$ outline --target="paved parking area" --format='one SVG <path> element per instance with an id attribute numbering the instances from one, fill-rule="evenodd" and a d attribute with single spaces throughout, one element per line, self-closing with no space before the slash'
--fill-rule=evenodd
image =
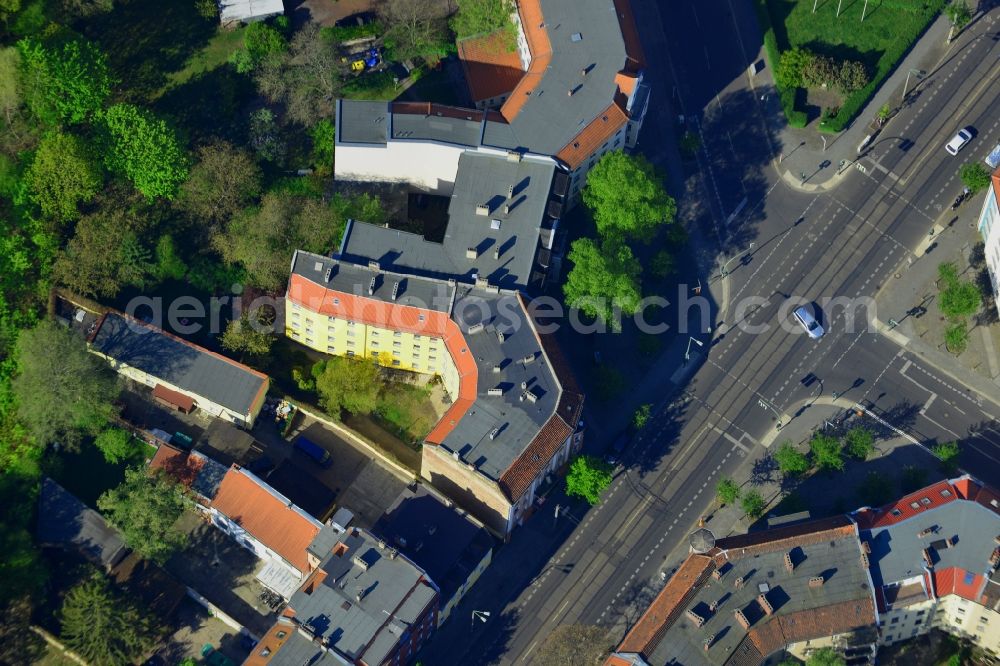
<path id="1" fill-rule="evenodd" d="M 167 665 L 178 664 L 186 658 L 201 659 L 201 652 L 205 645 L 210 645 L 230 659 L 235 664 L 241 664 L 249 654 L 249 643 L 239 632 L 220 620 L 208 614 L 207 610 L 192 599 L 186 599 L 177 610 L 174 620 L 175 631 L 167 640 L 163 648 L 157 652 L 155 662 Z"/>

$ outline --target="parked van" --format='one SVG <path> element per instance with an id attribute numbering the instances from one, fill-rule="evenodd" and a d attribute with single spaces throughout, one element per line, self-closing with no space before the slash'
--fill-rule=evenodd
<path id="1" fill-rule="evenodd" d="M 294 447 L 314 460 L 318 464 L 325 468 L 330 466 L 332 462 L 329 452 L 324 449 L 304 436 L 300 436 L 295 440 Z"/>

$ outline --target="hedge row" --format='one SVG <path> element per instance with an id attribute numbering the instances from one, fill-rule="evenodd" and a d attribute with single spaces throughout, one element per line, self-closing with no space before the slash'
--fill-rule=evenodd
<path id="1" fill-rule="evenodd" d="M 764 30 L 764 44 L 766 56 L 773 75 L 776 71 L 780 57 L 780 52 L 765 0 L 758 0 L 755 4 L 761 26 Z M 780 102 L 788 123 L 791 127 L 802 128 L 807 124 L 807 116 L 805 112 L 795 108 L 798 95 L 797 89 L 787 89 L 778 85 L 775 76 L 775 85 L 778 91 Z"/>

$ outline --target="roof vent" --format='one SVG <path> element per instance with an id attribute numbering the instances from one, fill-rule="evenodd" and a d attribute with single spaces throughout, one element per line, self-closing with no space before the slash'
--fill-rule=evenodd
<path id="1" fill-rule="evenodd" d="M 479 204 L 476 208 L 476 216 L 488 216 L 490 213 L 490 207 L 486 204 Z"/>
<path id="2" fill-rule="evenodd" d="M 377 277 L 372 277 L 369 286 L 368 290 L 368 294 L 371 295 L 374 293 L 376 282 Z"/>
<path id="3" fill-rule="evenodd" d="M 494 364 L 493 367 L 493 373 L 497 374 L 501 372 L 501 365 L 499 364 Z"/>
<path id="4" fill-rule="evenodd" d="M 453 451 L 452 454 L 453 459 L 457 461 L 460 460 L 460 455 L 458 451 Z"/>
<path id="5" fill-rule="evenodd" d="M 477 248 L 473 247 L 468 247 L 466 251 L 466 255 L 467 259 L 474 259 L 478 258 L 478 252 Z"/>
<path id="6" fill-rule="evenodd" d="M 512 198 L 513 196 L 514 190 L 514 186 L 510 185 L 507 190 L 507 198 Z"/>
<path id="7" fill-rule="evenodd" d="M 503 396 L 503 389 L 499 387 L 489 388 L 487 392 L 489 396 Z"/>
<path id="8" fill-rule="evenodd" d="M 514 151 L 512 150 L 507 152 L 507 161 L 512 162 L 520 162 L 522 159 L 522 154 L 518 151 Z"/>
<path id="9" fill-rule="evenodd" d="M 398 282 L 394 282 L 393 289 L 392 288 L 391 298 L 393 301 L 397 300 L 399 288 L 399 282 L 397 281 Z"/>
<path id="10" fill-rule="evenodd" d="M 577 33 L 573 33 L 571 36 L 571 41 L 575 43 L 576 42 L 580 42 L 583 38 L 582 33 L 578 32 Z"/>
<path id="11" fill-rule="evenodd" d="M 505 334 L 501 331 L 497 331 L 496 333 L 498 341 L 498 342 L 503 343 L 505 339 Z"/>
<path id="12" fill-rule="evenodd" d="M 333 267 L 331 266 L 326 269 L 324 276 L 324 281 L 328 283 L 332 277 Z"/>
<path id="13" fill-rule="evenodd" d="M 524 364 L 526 365 L 534 362 L 536 357 L 534 353 L 532 353 L 527 355 L 522 359 Z"/>
<path id="14" fill-rule="evenodd" d="M 810 580 L 808 582 L 809 587 L 821 587 L 824 583 L 825 580 L 823 576 L 815 576 L 808 579 Z"/>
<path id="15" fill-rule="evenodd" d="M 509 204 L 505 204 L 503 208 L 503 211 L 505 215 L 509 215 L 510 214 L 511 208 Z"/>
<path id="16" fill-rule="evenodd" d="M 380 265 L 378 261 L 369 261 L 368 264 L 368 269 L 376 271 L 380 271 Z"/>
<path id="17" fill-rule="evenodd" d="M 469 326 L 468 331 L 469 334 L 475 334 L 480 332 L 484 330 L 484 324 L 481 322 Z"/>
<path id="18" fill-rule="evenodd" d="M 501 220 L 495 218 L 491 220 L 491 224 L 490 226 L 492 230 L 499 230 L 501 227 Z M 509 207 L 510 206 L 505 206 L 505 213 Z"/>
<path id="19" fill-rule="evenodd" d="M 490 433 L 489 436 L 490 440 L 495 440 L 498 435 L 499 435 L 500 429 L 498 428 L 493 428 Z"/>

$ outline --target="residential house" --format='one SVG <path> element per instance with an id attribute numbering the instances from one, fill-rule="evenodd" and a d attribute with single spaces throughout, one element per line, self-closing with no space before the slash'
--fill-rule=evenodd
<path id="1" fill-rule="evenodd" d="M 1000 309 L 1000 166 L 991 173 L 990 187 L 987 188 L 978 223 L 978 229 L 985 245 L 984 252 L 993 288 L 996 304 Z"/>

